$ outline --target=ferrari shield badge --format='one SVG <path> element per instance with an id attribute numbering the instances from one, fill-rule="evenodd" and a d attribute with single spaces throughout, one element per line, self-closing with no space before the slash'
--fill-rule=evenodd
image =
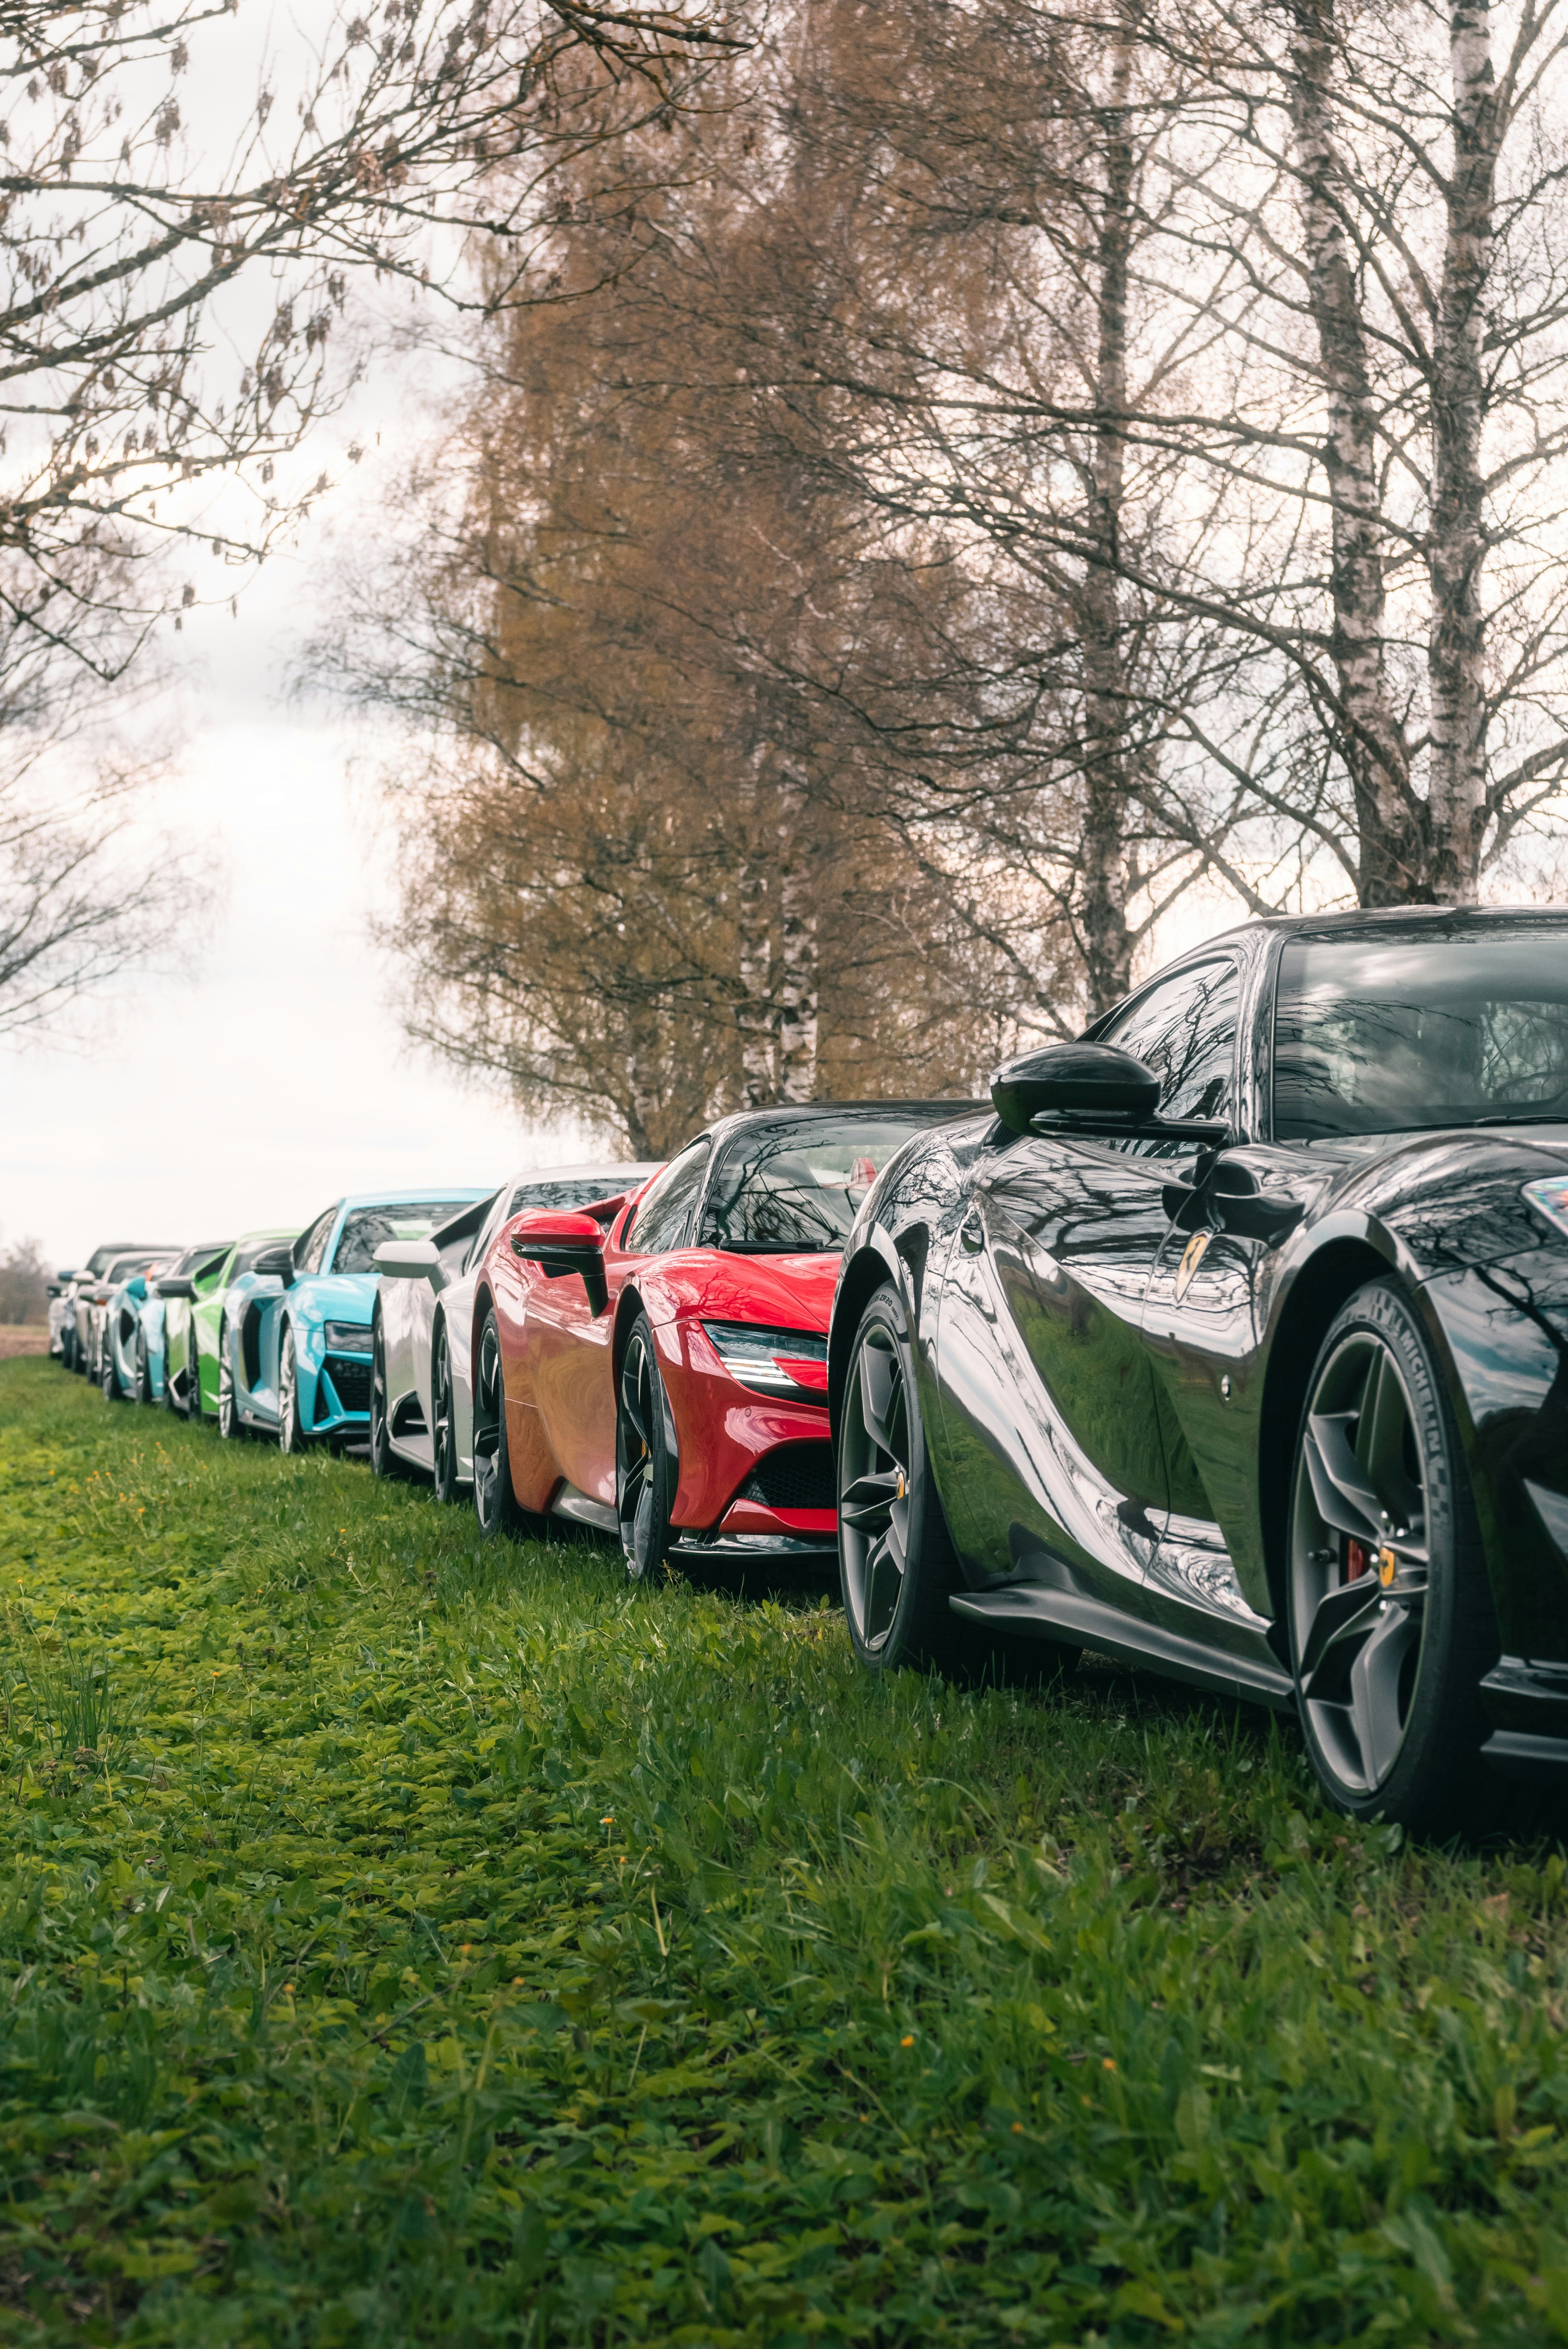
<path id="1" fill-rule="evenodd" d="M 1199 1230 L 1189 1239 L 1180 1262 L 1174 1284 L 1174 1298 L 1179 1302 L 1184 1298 L 1206 1250 L 1212 1235 L 1208 1230 Z"/>

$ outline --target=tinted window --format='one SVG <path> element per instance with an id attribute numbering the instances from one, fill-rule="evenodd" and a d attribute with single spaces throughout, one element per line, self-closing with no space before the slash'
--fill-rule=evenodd
<path id="1" fill-rule="evenodd" d="M 820 1114 L 741 1132 L 726 1145 L 709 1190 L 698 1243 L 745 1253 L 800 1253 L 841 1249 L 860 1205 L 877 1174 L 913 1133 L 961 1112 L 962 1104 L 938 1104 L 926 1114 L 861 1112 L 848 1118 Z"/>
<path id="2" fill-rule="evenodd" d="M 507 1217 L 530 1209 L 556 1208 L 566 1210 L 582 1207 L 614 1194 L 626 1186 L 612 1175 L 605 1175 L 531 1181 L 519 1184 L 512 1192 Z"/>
<path id="3" fill-rule="evenodd" d="M 376 1249 L 388 1239 L 421 1239 L 461 1212 L 468 1201 L 394 1203 L 350 1211 L 346 1216 L 330 1268 L 338 1275 L 374 1272 Z"/>
<path id="4" fill-rule="evenodd" d="M 278 1236 L 258 1239 L 236 1249 L 229 1274 L 230 1284 L 253 1270 L 258 1260 L 263 1254 L 283 1243 Z"/>
<path id="5" fill-rule="evenodd" d="M 1222 1121 L 1229 1115 L 1233 1102 L 1235 1042 L 1240 1004 L 1240 977 L 1236 965 L 1227 957 L 1195 965 L 1152 987 L 1097 1033 L 1096 1040 L 1113 1044 L 1143 1061 L 1161 1078 L 1160 1116 L 1170 1119 Z M 1174 1142 L 1139 1144 L 1159 1155 L 1191 1147 Z"/>
<path id="6" fill-rule="evenodd" d="M 627 1250 L 653 1254 L 675 1248 L 688 1243 L 693 1212 L 708 1160 L 711 1143 L 704 1136 L 675 1158 L 650 1187 L 636 1209 L 620 1244 Z"/>
<path id="7" fill-rule="evenodd" d="M 294 1246 L 294 1256 L 296 1271 L 302 1273 L 316 1273 L 322 1269 L 324 1255 L 337 1213 L 335 1204 L 319 1217 Z"/>
<path id="8" fill-rule="evenodd" d="M 1289 939 L 1282 956 L 1275 1002 L 1274 1128 L 1280 1141 L 1407 1130 L 1551 1113 L 1568 1117 L 1568 926 L 1542 922 L 1507 929 L 1487 924 L 1423 926 L 1421 933 Z"/>

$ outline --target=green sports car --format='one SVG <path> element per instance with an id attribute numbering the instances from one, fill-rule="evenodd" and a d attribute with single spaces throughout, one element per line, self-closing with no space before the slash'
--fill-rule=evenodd
<path id="1" fill-rule="evenodd" d="M 202 1254 L 194 1253 L 152 1284 L 162 1310 L 162 1374 L 159 1391 L 165 1407 L 177 1415 L 193 1419 L 199 1413 L 194 1375 L 193 1314 L 202 1300 L 221 1286 L 236 1244 L 222 1243 Z"/>
<path id="2" fill-rule="evenodd" d="M 185 1404 L 185 1416 L 194 1421 L 216 1417 L 218 1409 L 219 1338 L 229 1286 L 253 1268 L 256 1258 L 275 1244 L 297 1237 L 297 1226 L 250 1232 L 242 1236 L 208 1274 L 190 1284 L 192 1294 L 187 1299 L 170 1298 L 167 1329 L 165 1392 L 167 1399 L 173 1368 L 178 1364 L 183 1371 L 181 1395 L 175 1395 L 173 1407 L 180 1408 L 182 1394 L 191 1398 Z M 175 1314 L 182 1317 L 177 1338 Z M 196 1368 L 192 1382 L 191 1365 L 193 1352 Z"/>

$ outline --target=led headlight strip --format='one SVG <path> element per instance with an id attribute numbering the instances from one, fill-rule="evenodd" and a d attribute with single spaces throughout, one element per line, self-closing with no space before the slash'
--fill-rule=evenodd
<path id="1" fill-rule="evenodd" d="M 324 1325 L 324 1338 L 325 1348 L 332 1351 L 369 1353 L 372 1350 L 372 1332 L 369 1325 L 327 1319 Z"/>
<path id="2" fill-rule="evenodd" d="M 728 1372 L 741 1384 L 764 1394 L 799 1398 L 804 1391 L 813 1400 L 825 1398 L 827 1391 L 827 1339 L 816 1333 L 737 1323 L 704 1320 L 702 1326 Z"/>

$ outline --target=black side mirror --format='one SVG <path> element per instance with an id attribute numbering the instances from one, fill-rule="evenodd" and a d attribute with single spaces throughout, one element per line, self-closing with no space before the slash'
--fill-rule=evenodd
<path id="1" fill-rule="evenodd" d="M 282 1244 L 266 1249 L 255 1260 L 252 1268 L 257 1275 L 280 1278 L 286 1288 L 292 1285 L 296 1275 L 291 1245 Z"/>
<path id="2" fill-rule="evenodd" d="M 170 1276 L 157 1280 L 156 1293 L 164 1299 L 194 1299 L 196 1293 L 193 1281 L 186 1276 Z"/>
<path id="3" fill-rule="evenodd" d="M 1118 1124 L 1152 1118 L 1159 1105 L 1160 1079 L 1145 1063 L 1115 1046 L 1074 1041 L 1045 1047 L 1006 1064 L 992 1079 L 989 1094 L 998 1117 L 1012 1132 L 1027 1134 L 1036 1117 L 1044 1112 L 1065 1112 L 1080 1117 L 1109 1117 Z"/>

